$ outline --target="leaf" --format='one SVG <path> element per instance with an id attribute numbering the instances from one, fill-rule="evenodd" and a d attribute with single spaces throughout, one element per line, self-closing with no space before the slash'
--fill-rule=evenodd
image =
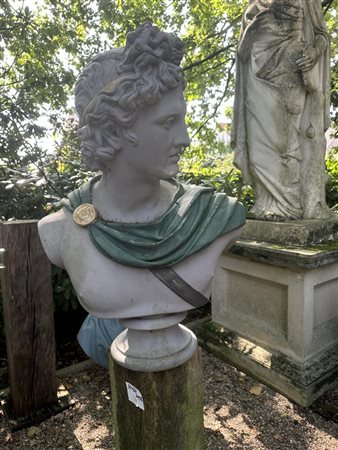
<path id="1" fill-rule="evenodd" d="M 44 178 L 39 179 L 35 184 L 38 187 L 43 186 L 47 184 L 47 180 Z"/>
<path id="2" fill-rule="evenodd" d="M 27 436 L 31 438 L 32 437 L 33 437 L 38 434 L 42 432 L 41 428 L 33 426 L 29 428 L 28 428 L 27 432 Z"/>
<path id="3" fill-rule="evenodd" d="M 31 181 L 31 179 L 21 179 L 17 181 L 16 180 L 16 185 L 20 186 L 24 186 L 30 183 Z"/>
<path id="4" fill-rule="evenodd" d="M 251 387 L 249 391 L 252 394 L 258 396 L 260 396 L 262 392 L 262 386 L 260 385 L 255 385 Z"/>

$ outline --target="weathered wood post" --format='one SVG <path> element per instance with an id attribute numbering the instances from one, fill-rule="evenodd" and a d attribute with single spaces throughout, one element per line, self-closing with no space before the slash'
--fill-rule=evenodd
<path id="1" fill-rule="evenodd" d="M 120 334 L 113 343 L 111 349 L 110 368 L 112 392 L 113 419 L 115 430 L 116 450 L 204 450 L 204 442 L 201 351 L 197 347 L 196 337 L 191 331 L 181 325 L 174 325 L 160 329 L 158 322 L 151 330 L 141 329 L 130 320 L 120 320 L 124 325 L 133 326 Z M 149 322 L 147 328 L 151 328 Z"/>
<path id="2" fill-rule="evenodd" d="M 51 277 L 51 266 L 41 246 L 37 230 L 37 220 L 6 222 L 0 223 L 0 247 L 5 248 L 5 255 L 4 268 L 1 275 L 8 367 L 9 371 L 10 399 L 11 406 L 18 417 L 24 416 L 57 401 L 53 307 Z"/>

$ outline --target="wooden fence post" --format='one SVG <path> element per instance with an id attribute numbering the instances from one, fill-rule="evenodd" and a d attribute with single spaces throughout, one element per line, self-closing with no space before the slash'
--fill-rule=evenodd
<path id="1" fill-rule="evenodd" d="M 190 360 L 178 367 L 158 372 L 137 372 L 121 366 L 110 356 L 110 373 L 112 392 L 112 403 L 116 450 L 201 450 L 205 449 L 204 442 L 201 352 L 199 348 Z M 130 389 L 135 391 L 135 397 L 138 401 L 130 399 L 128 393 Z"/>
<path id="2" fill-rule="evenodd" d="M 21 417 L 47 406 L 57 401 L 55 347 L 53 309 L 51 274 L 51 266 L 42 248 L 38 234 L 37 221 L 26 221 L 0 222 L 0 247 L 5 248 L 5 267 L 1 272 L 3 303 L 7 353 L 9 376 L 11 406 L 17 416 Z"/>

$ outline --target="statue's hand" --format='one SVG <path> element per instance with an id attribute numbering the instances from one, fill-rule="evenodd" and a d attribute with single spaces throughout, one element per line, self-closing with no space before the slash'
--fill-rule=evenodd
<path id="1" fill-rule="evenodd" d="M 302 71 L 305 72 L 309 70 L 315 65 L 319 58 L 321 52 L 320 49 L 313 47 L 309 47 L 302 52 L 302 56 L 298 59 L 296 61 L 297 64 Z"/>

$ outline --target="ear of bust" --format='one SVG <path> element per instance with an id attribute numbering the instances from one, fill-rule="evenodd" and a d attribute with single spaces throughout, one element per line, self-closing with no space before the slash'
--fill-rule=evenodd
<path id="1" fill-rule="evenodd" d="M 126 138 L 129 142 L 135 146 L 138 144 L 138 139 L 135 133 L 131 131 L 125 131 L 124 133 Z"/>
<path id="2" fill-rule="evenodd" d="M 115 134 L 110 134 L 110 135 L 106 137 L 107 143 L 116 151 L 117 151 L 121 150 L 123 146 L 123 142 L 121 138 L 121 137 L 114 133 Z"/>

